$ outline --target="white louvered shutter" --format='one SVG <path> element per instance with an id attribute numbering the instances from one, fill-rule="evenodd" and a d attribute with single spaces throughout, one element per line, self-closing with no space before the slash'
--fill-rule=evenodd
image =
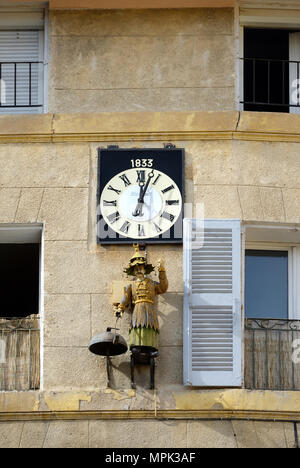
<path id="1" fill-rule="evenodd" d="M 42 62 L 43 58 L 43 32 L 38 30 L 0 30 L 0 62 L 7 62 L 1 66 L 2 83 L 4 83 L 5 89 L 1 88 L 1 100 L 3 106 L 13 106 L 17 103 L 18 108 L 0 107 L 0 113 L 33 113 L 42 112 L 42 107 L 22 107 L 23 106 L 35 106 L 43 104 L 43 63 L 35 63 L 31 65 L 18 63 L 15 67 L 14 63 L 6 63 L 9 62 Z M 16 87 L 15 84 L 15 73 L 16 75 Z"/>
<path id="2" fill-rule="evenodd" d="M 185 219 L 184 224 L 184 379 L 185 385 L 204 386 L 238 387 L 242 385 L 241 370 L 242 366 L 241 355 L 241 224 L 239 220 L 205 220 L 203 225 L 195 220 Z"/>

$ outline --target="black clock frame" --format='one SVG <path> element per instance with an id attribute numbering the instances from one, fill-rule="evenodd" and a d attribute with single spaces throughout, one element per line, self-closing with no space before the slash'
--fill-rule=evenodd
<path id="1" fill-rule="evenodd" d="M 129 149 L 113 147 L 115 148 L 98 148 L 98 178 L 97 201 L 97 243 L 102 245 L 117 244 L 131 244 L 135 242 L 150 244 L 181 244 L 183 240 L 183 235 L 182 228 L 184 213 L 184 169 L 185 153 L 184 149 L 176 148 L 172 147 L 168 148 L 135 148 Z M 145 160 L 153 159 L 153 168 L 166 174 L 176 183 L 181 193 L 182 199 L 182 208 L 180 216 L 172 227 L 162 235 L 147 239 L 143 239 L 124 237 L 120 235 L 107 225 L 103 219 L 101 212 L 100 202 L 102 191 L 111 178 L 120 173 L 129 169 L 149 169 L 150 167 L 146 166 L 136 167 L 132 165 L 132 160 L 136 159 Z M 180 233 L 180 236 L 175 237 L 175 233 Z M 106 235 L 101 236 L 101 232 Z"/>

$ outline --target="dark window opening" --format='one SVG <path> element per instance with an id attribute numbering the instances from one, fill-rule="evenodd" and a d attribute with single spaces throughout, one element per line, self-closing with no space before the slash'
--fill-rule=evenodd
<path id="1" fill-rule="evenodd" d="M 0 274 L 1 294 L 0 317 L 26 317 L 30 315 L 39 313 L 39 268 L 40 244 L 0 244 Z"/>
<path id="2" fill-rule="evenodd" d="M 244 28 L 244 110 L 249 111 L 274 112 L 283 112 L 288 113 L 290 110 L 290 66 L 289 62 L 290 54 L 290 35 L 291 31 L 287 30 Z"/>
<path id="3" fill-rule="evenodd" d="M 245 312 L 246 318 L 283 319 L 288 319 L 288 251 L 279 251 L 247 250 L 245 262 Z"/>

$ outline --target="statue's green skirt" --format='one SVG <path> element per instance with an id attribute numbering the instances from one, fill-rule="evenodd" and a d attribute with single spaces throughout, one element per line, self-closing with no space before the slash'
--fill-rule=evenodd
<path id="1" fill-rule="evenodd" d="M 137 328 L 132 328 L 129 333 L 129 335 L 130 347 L 137 346 L 145 346 L 152 347 L 158 350 L 158 335 L 159 335 L 158 331 L 154 330 L 153 328 L 147 327 L 139 327 Z"/>

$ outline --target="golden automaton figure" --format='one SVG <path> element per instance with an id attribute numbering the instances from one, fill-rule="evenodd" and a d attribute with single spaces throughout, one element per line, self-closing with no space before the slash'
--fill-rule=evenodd
<path id="1" fill-rule="evenodd" d="M 135 281 L 125 288 L 123 298 L 118 306 L 117 313 L 121 313 L 126 309 L 130 309 L 132 313 L 129 335 L 130 339 L 130 348 L 132 352 L 138 351 L 145 352 L 157 352 L 158 348 L 159 325 L 157 312 L 154 307 L 154 302 L 155 296 L 166 292 L 168 288 L 168 282 L 163 260 L 159 260 L 158 264 L 159 278 L 158 283 L 145 276 L 151 273 L 155 269 L 152 265 L 147 263 L 147 259 L 145 253 L 141 251 L 139 245 L 134 245 L 135 253 L 131 259 L 128 266 L 124 271 L 129 276 L 135 276 Z"/>

